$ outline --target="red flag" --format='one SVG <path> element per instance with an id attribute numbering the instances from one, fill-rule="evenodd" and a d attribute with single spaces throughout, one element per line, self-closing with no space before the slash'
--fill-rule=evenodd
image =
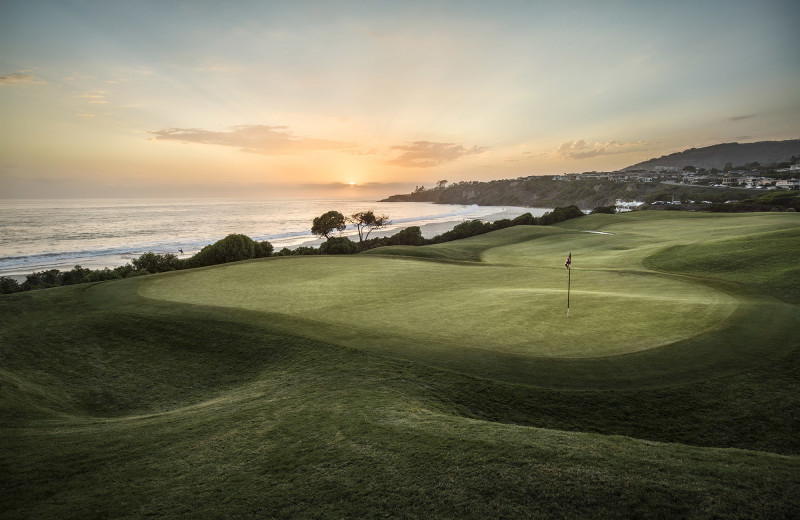
<path id="1" fill-rule="evenodd" d="M 568 257 L 565 262 L 565 267 L 569 269 L 571 264 L 571 252 L 570 252 Z"/>

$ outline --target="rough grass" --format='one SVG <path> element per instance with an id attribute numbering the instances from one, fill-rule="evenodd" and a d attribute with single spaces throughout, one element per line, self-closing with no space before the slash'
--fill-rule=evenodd
<path id="1" fill-rule="evenodd" d="M 329 259 L 327 272 L 316 259 L 289 258 L 87 286 L 75 286 L 0 297 L 0 475 L 3 518 L 135 517 L 412 518 L 500 517 L 691 518 L 796 517 L 800 511 L 800 397 L 800 356 L 796 334 L 798 307 L 779 297 L 800 282 L 787 263 L 782 276 L 757 280 L 734 269 L 693 268 L 718 249 L 709 240 L 732 240 L 759 258 L 799 247 L 790 232 L 799 221 L 759 215 L 713 218 L 622 215 L 578 220 L 615 235 L 584 234 L 575 222 L 522 241 L 518 229 L 451 246 L 484 261 L 470 265 L 384 257 Z M 616 356 L 570 358 L 497 353 L 488 357 L 441 342 L 441 358 L 426 354 L 430 347 L 389 350 L 377 324 L 366 339 L 349 322 L 324 326 L 319 298 L 341 288 L 329 279 L 345 275 L 376 288 L 395 269 L 427 279 L 444 276 L 485 289 L 505 279 L 501 274 L 472 275 L 489 271 L 564 275 L 558 237 L 572 241 L 576 283 L 595 273 L 649 280 L 675 297 L 694 287 L 693 299 L 719 294 L 736 307 L 717 327 L 670 345 Z M 158 288 L 162 291 L 190 275 L 218 279 L 242 271 L 279 281 L 270 271 L 309 261 L 307 285 L 293 274 L 298 297 L 315 312 L 264 310 L 169 302 L 140 296 Z M 358 276 L 345 274 L 348 261 L 359 267 Z M 427 297 L 439 298 L 435 279 Z M 387 284 L 385 294 L 401 294 L 400 289 Z M 322 333 L 303 331 L 303 327 L 322 327 Z M 358 319 L 367 323 L 374 317 L 361 313 Z M 216 284 L 223 298 L 227 284 Z"/>

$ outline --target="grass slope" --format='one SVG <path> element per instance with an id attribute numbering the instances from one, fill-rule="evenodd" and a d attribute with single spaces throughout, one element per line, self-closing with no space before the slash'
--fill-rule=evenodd
<path id="1" fill-rule="evenodd" d="M 4 518 L 126 517 L 413 517 L 436 518 L 504 516 L 651 517 L 792 517 L 800 513 L 800 477 L 798 308 L 792 297 L 800 285 L 795 268 L 797 218 L 791 215 L 679 216 L 622 215 L 588 217 L 553 228 L 515 228 L 465 241 L 411 250 L 376 251 L 377 256 L 275 259 L 139 279 L 10 295 L 0 298 L 0 442 L 1 508 Z M 586 350 L 553 351 L 545 336 L 526 351 L 513 342 L 517 313 L 529 322 L 566 319 L 547 315 L 548 289 L 560 297 L 564 250 L 573 250 L 576 299 L 571 324 L 602 346 L 595 355 Z M 681 328 L 671 315 L 687 305 L 702 317 L 686 322 L 691 335 L 666 345 L 654 333 L 645 347 L 614 351 L 613 341 L 602 342 L 585 312 L 602 313 L 625 329 L 630 318 L 618 307 L 633 299 L 659 316 L 650 321 L 644 310 L 637 316 L 669 337 Z M 740 266 L 725 268 L 721 251 L 768 261 L 772 274 L 753 278 Z M 470 338 L 474 321 L 504 320 L 492 335 Z M 397 299 L 403 301 L 383 317 L 367 311 Z M 450 304 L 469 314 L 447 316 Z"/>

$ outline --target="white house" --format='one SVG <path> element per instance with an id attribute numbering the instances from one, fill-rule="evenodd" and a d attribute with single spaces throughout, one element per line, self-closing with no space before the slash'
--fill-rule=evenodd
<path id="1" fill-rule="evenodd" d="M 781 189 L 800 189 L 800 179 L 789 179 L 787 180 L 778 180 L 776 183 L 776 188 Z"/>

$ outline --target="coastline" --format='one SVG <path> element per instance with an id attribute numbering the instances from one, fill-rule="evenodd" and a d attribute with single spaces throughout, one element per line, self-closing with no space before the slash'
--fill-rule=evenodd
<path id="1" fill-rule="evenodd" d="M 535 216 L 539 216 L 552 209 L 540 208 L 514 207 L 507 207 L 498 212 L 487 215 L 477 219 L 489 222 L 505 219 L 512 219 L 529 212 Z M 419 226 L 423 237 L 429 239 L 451 230 L 457 225 L 465 221 L 474 219 L 469 218 L 463 219 L 456 219 L 439 222 L 423 224 Z M 395 234 L 404 227 L 391 226 L 390 229 L 380 230 L 370 234 L 370 238 L 377 238 L 391 236 Z M 293 249 L 296 247 L 317 247 L 326 240 L 320 238 L 315 240 L 305 242 L 288 249 Z M 342 236 L 347 236 L 352 239 L 357 238 L 356 234 L 349 233 Z"/>
<path id="2" fill-rule="evenodd" d="M 124 254 L 120 255 L 99 256 L 95 258 L 87 258 L 66 260 L 26 270 L 22 267 L 15 269 L 10 269 L 0 275 L 15 280 L 20 283 L 24 282 L 29 274 L 55 269 L 62 271 L 69 271 L 77 264 L 93 270 L 108 268 L 113 269 L 128 263 L 139 255 Z M 442 221 L 419 224 L 422 234 L 426 238 L 431 238 L 451 230 L 457 225 L 465 221 L 476 219 L 491 222 L 507 218 L 512 219 L 527 212 L 540 216 L 551 209 L 544 208 L 511 207 L 505 207 L 500 210 L 486 215 L 457 217 Z M 370 238 L 384 237 L 393 235 L 402 229 L 415 225 L 410 222 L 393 224 L 386 228 L 370 234 Z M 325 240 L 321 239 L 309 240 L 287 246 L 290 250 L 299 247 L 319 247 Z M 186 249 L 184 254 L 174 253 L 182 258 L 191 256 L 198 251 Z M 347 236 L 356 241 L 358 236 L 351 230 L 342 236 Z M 280 250 L 281 246 L 276 245 L 276 251 Z"/>

